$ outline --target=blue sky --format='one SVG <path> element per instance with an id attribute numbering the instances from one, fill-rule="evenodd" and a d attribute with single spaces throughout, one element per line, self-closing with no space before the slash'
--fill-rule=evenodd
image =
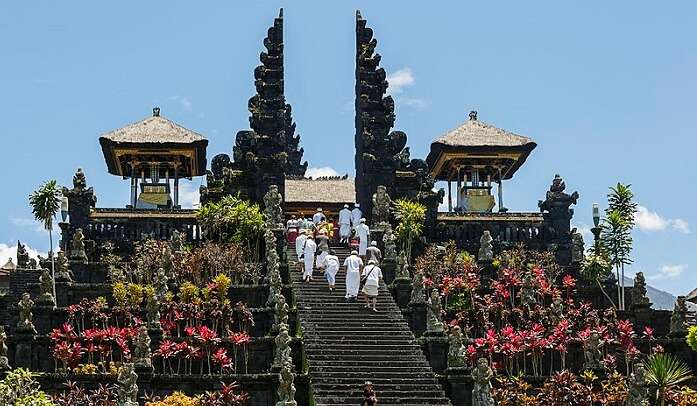
<path id="1" fill-rule="evenodd" d="M 52 177 L 68 185 L 77 166 L 84 168 L 102 206 L 125 206 L 129 195 L 127 182 L 107 174 L 97 140 L 100 134 L 148 116 L 153 106 L 161 106 L 163 115 L 208 137 L 208 156 L 230 151 L 236 131 L 248 128 L 247 99 L 254 93 L 252 76 L 266 31 L 281 6 L 285 7 L 286 91 L 310 165 L 315 168 L 330 167 L 340 173 L 353 173 L 354 10 L 360 7 L 376 35 L 397 104 L 396 128 L 407 132 L 413 156 L 425 157 L 431 140 L 465 120 L 470 109 L 479 110 L 479 119 L 532 138 L 539 144 L 526 164 L 506 186 L 506 206 L 517 211 L 534 211 L 556 172 L 562 174 L 569 188 L 581 193 L 574 222 L 583 228 L 591 223 L 591 203 L 605 201 L 606 188 L 618 181 L 631 183 L 642 210 L 635 233 L 634 271 L 643 270 L 653 285 L 679 295 L 697 286 L 697 224 L 694 151 L 697 146 L 697 24 L 697 3 L 681 0 L 660 6 L 650 2 L 494 2 L 320 1 L 192 2 L 176 1 L 68 2 L 36 1 L 0 3 L 0 136 L 3 197 L 0 204 L 0 256 L 5 255 L 18 237 L 40 252 L 47 250 L 47 239 L 32 220 L 26 196 L 42 182 Z M 200 178 L 188 190 L 198 189 Z"/>

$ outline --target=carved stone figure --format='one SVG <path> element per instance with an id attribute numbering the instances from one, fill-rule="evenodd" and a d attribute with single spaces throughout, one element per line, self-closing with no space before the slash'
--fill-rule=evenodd
<path id="1" fill-rule="evenodd" d="M 284 362 L 281 368 L 277 393 L 278 402 L 275 404 L 278 406 L 296 406 L 297 402 L 294 399 L 296 389 L 294 385 L 294 375 L 292 369 L 292 362 Z"/>
<path id="2" fill-rule="evenodd" d="M 281 206 L 282 202 L 282 197 L 279 191 L 279 186 L 274 184 L 269 186 L 269 188 L 263 199 L 265 208 L 264 211 L 267 223 L 269 227 L 274 229 L 283 228 L 283 214 Z"/>
<path id="3" fill-rule="evenodd" d="M 567 208 L 572 204 L 576 204 L 579 196 L 578 192 L 574 192 L 571 194 L 565 193 L 566 185 L 560 175 L 556 174 L 553 180 L 549 190 L 546 194 L 546 200 L 539 202 L 538 206 L 543 210 L 551 211 L 555 207 L 560 206 L 564 206 Z"/>
<path id="4" fill-rule="evenodd" d="M 389 261 L 396 260 L 397 255 L 396 240 L 391 225 L 387 223 L 384 230 L 383 241 L 385 251 L 384 258 L 385 261 Z"/>
<path id="5" fill-rule="evenodd" d="M 455 368 L 464 367 L 466 363 L 466 349 L 463 343 L 463 339 L 462 332 L 459 326 L 455 326 L 450 330 L 449 337 L 449 346 L 447 364 L 449 368 Z"/>
<path id="6" fill-rule="evenodd" d="M 403 279 L 410 279 L 409 268 L 407 261 L 407 256 L 404 251 L 400 251 L 396 259 L 396 263 L 397 267 L 396 270 L 396 277 Z"/>
<path id="7" fill-rule="evenodd" d="M 267 273 L 269 285 L 269 294 L 266 305 L 268 307 L 275 307 L 277 295 L 282 295 L 282 281 L 280 273 L 279 265 L 277 264 L 269 269 Z"/>
<path id="8" fill-rule="evenodd" d="M 495 406 L 491 391 L 491 380 L 493 377 L 493 371 L 489 366 L 486 358 L 479 358 L 476 367 L 472 370 L 471 375 L 474 382 L 472 393 L 472 406 Z"/>
<path id="9" fill-rule="evenodd" d="M 288 323 L 288 319 L 289 307 L 284 296 L 279 292 L 276 296 L 275 302 L 274 325 L 274 331 L 277 331 L 281 324 L 285 323 L 286 324 Z"/>
<path id="10" fill-rule="evenodd" d="M 155 291 L 156 299 L 160 302 L 164 300 L 168 291 L 168 285 L 169 279 L 164 269 L 165 268 L 160 267 L 154 277 L 153 284 Z"/>
<path id="11" fill-rule="evenodd" d="M 535 277 L 533 275 L 531 271 L 527 271 L 522 281 L 521 292 L 521 300 L 522 304 L 527 306 L 531 306 L 537 303 L 536 289 L 537 289 Z"/>
<path id="12" fill-rule="evenodd" d="M 69 268 L 69 263 L 68 259 L 63 251 L 59 251 L 57 255 L 55 263 L 56 271 L 56 281 L 63 282 L 73 282 L 73 275 Z"/>
<path id="13" fill-rule="evenodd" d="M 633 308 L 640 307 L 645 307 L 650 304 L 650 300 L 647 296 L 646 281 L 643 272 L 638 272 L 634 278 L 634 282 L 631 295 L 632 303 L 631 303 Z"/>
<path id="14" fill-rule="evenodd" d="M 18 329 L 35 331 L 35 328 L 33 324 L 33 318 L 32 307 L 34 306 L 34 302 L 31 298 L 30 293 L 23 293 L 18 305 L 19 316 L 18 321 L 17 327 Z"/>
<path id="15" fill-rule="evenodd" d="M 688 310 L 686 305 L 685 296 L 678 296 L 670 320 L 670 333 L 676 335 L 680 335 L 686 333 L 686 318 Z"/>
<path id="16" fill-rule="evenodd" d="M 274 340 L 275 344 L 274 358 L 273 365 L 278 367 L 282 366 L 286 362 L 292 362 L 290 343 L 291 343 L 291 338 L 289 334 L 289 326 L 285 323 L 281 323 L 278 334 Z"/>
<path id="17" fill-rule="evenodd" d="M 372 199 L 373 203 L 372 214 L 372 224 L 384 227 L 384 225 L 389 224 L 390 207 L 393 202 L 388 194 L 387 189 L 384 185 L 378 185 L 376 193 L 373 194 Z"/>
<path id="18" fill-rule="evenodd" d="M 0 325 L 0 371 L 10 369 L 8 357 L 7 337 L 4 326 Z"/>
<path id="19" fill-rule="evenodd" d="M 378 402 L 372 382 L 366 381 L 364 385 L 363 396 L 363 400 L 360 406 L 374 406 L 378 404 Z"/>
<path id="20" fill-rule="evenodd" d="M 177 253 L 182 251 L 184 247 L 185 240 L 184 239 L 184 234 L 178 231 L 179 230 L 174 230 L 172 233 L 170 240 L 170 248 L 172 253 Z"/>
<path id="21" fill-rule="evenodd" d="M 39 301 L 43 304 L 48 304 L 52 305 L 56 303 L 53 296 L 53 280 L 50 273 L 48 269 L 43 269 L 42 273 L 39 278 L 40 288 L 41 293 L 39 297 Z"/>
<path id="22" fill-rule="evenodd" d="M 633 367 L 633 371 L 628 380 L 628 393 L 626 403 L 627 406 L 649 406 L 649 402 L 648 397 L 649 383 L 646 376 L 646 371 L 642 363 L 635 363 Z"/>
<path id="23" fill-rule="evenodd" d="M 480 246 L 478 254 L 478 261 L 493 261 L 493 239 L 491 235 L 489 230 L 484 230 L 483 234 L 480 239 Z"/>
<path id="24" fill-rule="evenodd" d="M 87 188 L 86 176 L 82 168 L 78 168 L 73 178 L 73 186 L 74 190 L 81 191 Z"/>
<path id="25" fill-rule="evenodd" d="M 552 326 L 556 326 L 563 318 L 563 310 L 564 308 L 562 300 L 560 297 L 555 297 L 550 307 L 549 318 Z"/>
<path id="26" fill-rule="evenodd" d="M 88 263 L 88 258 L 86 252 L 84 240 L 84 236 L 82 228 L 77 228 L 73 236 L 72 244 L 71 259 L 84 263 Z"/>
<path id="27" fill-rule="evenodd" d="M 584 256 L 585 249 L 583 237 L 581 233 L 580 234 L 575 227 L 571 232 L 572 245 L 571 254 L 571 259 L 572 263 L 578 264 L 584 261 L 585 255 Z"/>
<path id="28" fill-rule="evenodd" d="M 442 333 L 444 329 L 442 321 L 441 310 L 442 309 L 440 295 L 437 289 L 432 289 L 431 292 L 430 297 L 427 308 L 427 315 L 426 319 L 427 323 L 427 332 L 432 333 Z"/>
<path id="29" fill-rule="evenodd" d="M 118 406 L 138 406 L 138 386 L 137 384 L 138 376 L 134 369 L 134 363 L 123 363 L 118 371 L 117 384 L 117 390 Z"/>
<path id="30" fill-rule="evenodd" d="M 142 369 L 153 369 L 152 362 L 150 343 L 151 345 L 151 340 L 148 334 L 148 328 L 142 324 L 137 333 L 135 342 L 134 359 L 135 367 Z"/>
<path id="31" fill-rule="evenodd" d="M 601 362 L 603 358 L 601 347 L 600 336 L 599 332 L 592 332 L 589 337 L 584 340 L 583 344 L 584 356 L 585 360 L 583 368 L 592 370 L 601 368 Z"/>
<path id="32" fill-rule="evenodd" d="M 25 246 L 18 240 L 17 243 L 17 269 L 29 269 L 30 258 Z"/>
<path id="33" fill-rule="evenodd" d="M 157 297 L 155 293 L 151 293 L 147 298 L 146 307 L 148 328 L 155 330 L 161 328 L 160 316 L 159 307 L 159 303 Z"/>
<path id="34" fill-rule="evenodd" d="M 426 302 L 423 281 L 423 277 L 422 273 L 415 270 L 413 274 L 412 283 L 412 289 L 411 293 L 410 304 L 422 304 Z"/>

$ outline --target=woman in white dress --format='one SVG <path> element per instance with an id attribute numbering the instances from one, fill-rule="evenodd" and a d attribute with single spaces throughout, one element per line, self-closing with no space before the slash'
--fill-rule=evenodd
<path id="1" fill-rule="evenodd" d="M 325 257 L 324 255 L 323 264 L 325 276 L 329 285 L 329 290 L 333 291 L 335 287 L 336 275 L 338 271 L 340 266 L 340 262 L 338 257 L 337 257 L 332 249 Z"/>
<path id="2" fill-rule="evenodd" d="M 312 279 L 313 272 L 315 259 L 315 254 L 317 249 L 317 245 L 314 241 L 313 237 L 311 234 L 307 236 L 307 239 L 304 244 L 303 259 L 304 263 L 304 267 L 303 280 L 309 283 Z"/>
<path id="3" fill-rule="evenodd" d="M 346 267 L 346 301 L 355 301 L 358 294 L 360 282 L 360 272 L 363 266 L 363 261 L 358 255 L 358 251 L 352 250 L 350 256 L 346 258 L 343 265 Z"/>

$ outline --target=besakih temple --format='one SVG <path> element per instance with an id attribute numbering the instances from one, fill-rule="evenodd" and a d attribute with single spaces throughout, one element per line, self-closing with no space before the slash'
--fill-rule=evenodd
<path id="1" fill-rule="evenodd" d="M 415 256 L 431 246 L 450 245 L 469 252 L 477 263 L 481 280 L 490 281 L 498 275 L 492 256 L 519 246 L 537 254 L 550 253 L 560 274 L 579 278 L 576 298 L 603 312 L 610 307 L 608 299 L 617 301 L 616 281 L 581 284 L 580 271 L 584 253 L 583 238 L 569 226 L 579 194 L 568 192 L 561 176 L 549 176 L 551 188 L 540 192 L 539 212 L 517 212 L 503 204 L 503 182 L 512 179 L 537 145 L 532 140 L 480 121 L 475 111 L 464 124 L 434 140 L 426 159 L 411 157 L 406 133 L 394 129 L 396 115 L 374 33 L 360 13 L 356 12 L 355 129 L 355 180 L 347 176 L 312 179 L 304 176 L 307 166 L 284 90 L 284 20 L 282 11 L 267 32 L 259 65 L 254 70 L 255 93 L 248 102 L 250 128 L 236 132 L 231 154 L 215 154 L 208 167 L 206 138 L 167 119 L 155 108 L 152 116 L 99 137 L 108 172 L 130 182 L 131 199 L 120 208 L 97 207 L 96 185 L 90 186 L 81 168 L 73 178 L 73 186 L 62 191 L 67 200 L 62 223 L 55 307 L 47 298 L 46 272 L 51 262 L 45 259 L 30 265 L 27 253 L 18 249 L 17 266 L 8 271 L 8 294 L 0 297 L 0 323 L 8 334 L 7 364 L 41 372 L 41 387 L 53 394 L 61 391 L 66 378 L 94 389 L 98 383 L 118 384 L 120 393 L 164 396 L 178 390 L 193 395 L 220 389 L 222 383 L 236 382 L 250 395 L 247 404 L 256 406 L 355 405 L 377 398 L 380 404 L 421 405 L 486 405 L 489 383 L 465 356 L 465 346 L 483 335 L 485 331 L 446 332 L 439 317 L 454 314 L 450 309 L 441 309 L 438 292 L 433 286 L 427 300 L 425 279 L 398 254 L 390 233 L 399 224 L 392 214 L 379 228 L 372 224 L 373 213 L 390 210 L 383 202 L 406 198 L 426 206 L 423 234 L 414 245 Z M 203 358 L 187 357 L 183 362 L 185 373 L 173 373 L 175 362 L 151 359 L 163 355 L 162 342 L 198 343 L 199 335 L 170 337 L 164 327 L 178 322 L 177 316 L 158 318 L 166 296 L 170 310 L 179 296 L 177 280 L 167 277 L 164 267 L 173 265 L 172 257 L 217 241 L 201 231 L 196 210 L 180 208 L 178 192 L 179 180 L 205 175 L 207 184 L 200 189 L 202 205 L 236 195 L 264 206 L 280 194 L 282 216 L 309 216 L 318 207 L 333 216 L 346 204 L 359 203 L 371 227 L 371 235 L 385 255 L 381 264 L 385 282 L 379 287 L 378 313 L 368 314 L 344 299 L 344 268 L 337 275 L 337 290 L 329 292 L 319 270 L 312 282 L 303 284 L 294 242 L 287 241 L 278 223 L 269 222 L 261 242 L 264 258 L 257 263 L 242 263 L 243 269 L 260 269 L 260 274 L 233 282 L 227 297 L 246 321 L 244 348 L 234 343 L 233 369 L 220 367 L 220 373 L 206 373 Z M 57 369 L 58 355 L 52 346 L 52 331 L 66 323 L 76 306 L 103 296 L 107 308 L 114 306 L 114 252 L 128 259 L 137 245 L 155 239 L 163 244 L 168 255 L 153 282 L 162 295 L 134 307 L 128 322 L 148 319 L 147 327 L 131 343 L 137 356 L 135 388 L 119 373 L 76 374 Z M 695 368 L 697 360 L 684 342 L 682 329 L 675 330 L 677 312 L 654 310 L 647 301 L 638 301 L 621 315 L 640 329 L 651 325 L 656 341 L 641 341 L 642 348 L 658 342 Z M 587 348 L 569 344 L 566 368 L 583 371 Z M 539 388 L 547 377 L 523 369 L 522 379 Z M 448 182 L 447 212 L 437 212 L 447 193 L 434 189 L 436 180 Z M 347 246 L 332 244 L 341 263 L 350 254 Z M 559 360 L 551 357 L 543 371 L 560 370 Z M 200 311 L 192 325 L 208 325 L 207 313 Z M 232 336 L 217 340 L 232 353 Z M 481 294 L 491 299 L 493 289 L 485 288 Z M 215 306 L 217 298 L 201 306 Z M 213 324 L 224 335 L 221 322 Z M 268 216 L 277 207 L 265 207 Z M 0 352 L 0 370 L 6 369 Z"/>

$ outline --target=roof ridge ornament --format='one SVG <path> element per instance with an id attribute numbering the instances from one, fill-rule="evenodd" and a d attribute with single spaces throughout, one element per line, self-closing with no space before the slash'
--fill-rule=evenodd
<path id="1" fill-rule="evenodd" d="M 473 121 L 477 121 L 479 119 L 477 118 L 478 112 L 475 110 L 471 110 L 469 114 L 469 120 Z"/>
<path id="2" fill-rule="evenodd" d="M 153 117 L 160 117 L 160 108 L 158 107 L 154 107 L 152 110 Z"/>

